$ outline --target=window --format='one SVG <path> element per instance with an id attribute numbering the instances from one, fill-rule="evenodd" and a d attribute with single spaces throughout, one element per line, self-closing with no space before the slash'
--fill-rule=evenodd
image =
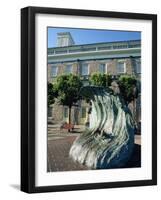
<path id="1" fill-rule="evenodd" d="M 89 74 L 89 69 L 88 64 L 82 64 L 80 73 L 81 73 L 82 76 L 85 76 Z"/>
<path id="2" fill-rule="evenodd" d="M 126 73 L 126 63 L 123 61 L 119 61 L 117 64 L 117 73 Z"/>
<path id="3" fill-rule="evenodd" d="M 136 73 L 141 73 L 141 63 L 140 59 L 136 59 L 135 62 L 135 67 Z"/>
<path id="4" fill-rule="evenodd" d="M 127 47 L 126 43 L 125 45 L 115 45 L 114 44 L 113 49 L 122 49 L 127 48 Z"/>
<path id="5" fill-rule="evenodd" d="M 51 76 L 53 77 L 57 76 L 58 67 L 56 66 L 52 66 L 51 69 Z"/>
<path id="6" fill-rule="evenodd" d="M 103 63 L 99 64 L 99 72 L 101 73 L 105 73 L 105 64 L 101 64 Z"/>
<path id="7" fill-rule="evenodd" d="M 66 107 L 64 107 L 64 118 L 68 118 L 68 108 Z"/>
<path id="8" fill-rule="evenodd" d="M 86 107 L 82 107 L 81 112 L 81 118 L 86 118 Z"/>
<path id="9" fill-rule="evenodd" d="M 65 73 L 68 74 L 72 73 L 72 65 L 67 65 L 65 68 Z"/>

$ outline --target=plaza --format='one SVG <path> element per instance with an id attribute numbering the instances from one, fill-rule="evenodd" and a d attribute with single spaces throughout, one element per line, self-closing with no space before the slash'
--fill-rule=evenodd
<path id="1" fill-rule="evenodd" d="M 68 133 L 67 130 L 62 129 L 60 133 L 59 127 L 53 126 L 54 125 L 49 125 L 48 130 L 49 128 L 48 141 L 48 151 L 47 170 L 48 172 L 65 171 L 86 170 L 90 170 L 90 168 L 75 162 L 69 157 L 69 151 L 74 141 L 83 131 L 83 126 L 76 126 L 75 130 L 71 133 Z M 126 166 L 127 168 L 134 167 L 140 167 L 141 165 L 141 135 L 135 135 L 135 143 L 133 155 L 129 161 Z"/>
<path id="2" fill-rule="evenodd" d="M 48 77 L 48 83 L 49 83 L 54 85 L 57 81 L 57 77 L 65 75 L 75 75 L 80 78 L 83 86 L 90 86 L 90 77 L 95 73 L 103 74 L 111 76 L 114 84 L 111 86 L 117 87 L 117 81 L 122 75 L 126 75 L 129 77 L 133 77 L 137 80 L 138 96 L 135 100 L 129 102 L 128 107 L 134 118 L 136 123 L 137 131 L 135 131 L 134 142 L 134 149 L 129 161 L 124 166 L 124 168 L 141 167 L 141 129 L 139 129 L 141 122 L 141 40 L 134 40 L 120 41 L 97 43 L 77 45 L 74 40 L 70 32 L 61 32 L 57 34 L 57 46 L 48 48 L 48 63 L 47 67 Z M 84 132 L 87 127 L 90 127 L 91 122 L 89 113 L 90 107 L 90 103 L 83 100 L 79 100 L 70 108 L 66 105 L 62 105 L 55 99 L 54 103 L 48 107 L 48 116 L 47 155 L 47 172 L 64 171 L 87 170 L 93 169 L 74 161 L 69 155 L 70 150 L 75 139 Z M 70 133 L 64 125 L 65 124 L 73 126 L 73 130 Z"/>

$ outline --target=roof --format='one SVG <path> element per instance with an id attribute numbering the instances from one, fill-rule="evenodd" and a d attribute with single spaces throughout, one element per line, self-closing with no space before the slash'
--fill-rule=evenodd
<path id="1" fill-rule="evenodd" d="M 47 49 L 50 49 L 65 48 L 76 47 L 87 46 L 91 45 L 92 46 L 105 44 L 109 44 L 124 43 L 139 42 L 141 43 L 141 40 L 127 40 L 123 41 L 116 41 L 106 42 L 94 43 L 90 43 L 78 45 L 67 46 L 61 47 L 51 47 Z"/>
<path id="2" fill-rule="evenodd" d="M 93 43 L 89 44 L 75 45 L 70 46 L 58 47 L 48 48 L 48 55 L 57 54 L 63 54 L 68 53 L 81 52 L 105 50 L 118 49 L 138 48 L 142 47 L 141 46 L 141 40 L 128 40 L 126 41 L 117 41 L 111 42 Z"/>

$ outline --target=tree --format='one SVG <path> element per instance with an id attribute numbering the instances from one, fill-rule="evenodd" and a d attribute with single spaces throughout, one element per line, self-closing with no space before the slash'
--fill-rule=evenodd
<path id="1" fill-rule="evenodd" d="M 48 109 L 53 103 L 54 105 L 55 99 L 57 97 L 57 93 L 55 89 L 54 88 L 53 84 L 48 82 Z"/>
<path id="2" fill-rule="evenodd" d="M 57 93 L 57 99 L 59 104 L 61 105 L 68 106 L 69 110 L 69 112 L 68 119 L 70 125 L 71 123 L 71 109 L 74 104 L 78 101 L 80 97 L 79 96 L 79 91 L 82 86 L 82 83 L 79 76 L 71 74 L 67 75 L 62 75 L 58 76 L 55 83 L 54 84 L 54 89 Z M 69 129 L 68 131 L 70 131 Z"/>
<path id="3" fill-rule="evenodd" d="M 136 119 L 136 100 L 138 96 L 139 90 L 138 85 L 138 81 L 135 77 L 126 75 L 123 76 L 122 74 L 118 80 L 118 82 L 120 90 L 121 95 L 123 98 L 126 104 L 130 109 L 131 111 L 136 124 L 137 126 Z M 131 102 L 132 107 L 130 108 L 129 106 Z"/>
<path id="4" fill-rule="evenodd" d="M 107 74 L 97 73 L 93 73 L 90 78 L 90 84 L 93 85 L 107 87 L 111 85 L 112 79 L 111 75 Z"/>
<path id="5" fill-rule="evenodd" d="M 117 79 L 116 77 L 114 81 L 113 82 L 111 75 L 98 73 L 94 73 L 90 78 L 90 83 L 93 85 L 99 86 L 108 87 L 113 94 L 119 94 L 122 98 L 127 106 L 131 103 L 133 104 L 132 108 L 132 112 L 135 119 L 136 101 L 136 100 L 138 96 L 138 81 L 135 77 L 128 75 L 123 75 L 121 76 Z"/>
<path id="6" fill-rule="evenodd" d="M 138 96 L 138 89 L 137 84 L 138 82 L 136 78 L 132 76 L 128 75 L 123 75 L 114 81 L 118 83 L 118 87 L 119 85 L 120 94 L 123 98 L 125 102 L 127 105 L 131 102 L 135 100 Z M 91 75 L 90 79 L 90 83 L 93 85 L 105 87 L 110 87 L 112 82 L 113 82 L 111 75 L 107 74 L 95 73 Z"/>
<path id="7" fill-rule="evenodd" d="M 128 104 L 133 101 L 138 97 L 138 93 L 137 80 L 135 77 L 127 75 L 123 75 L 119 77 L 118 82 L 120 90 L 120 92 L 123 98 L 127 104 Z"/>

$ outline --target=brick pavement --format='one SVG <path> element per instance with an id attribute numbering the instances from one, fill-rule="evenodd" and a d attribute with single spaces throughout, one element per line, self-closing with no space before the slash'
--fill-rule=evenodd
<path id="1" fill-rule="evenodd" d="M 89 169 L 85 166 L 78 163 L 75 163 L 69 156 L 69 151 L 72 144 L 76 137 L 76 135 L 71 135 L 70 133 L 70 135 L 58 137 L 58 136 L 53 137 L 48 140 L 48 153 L 47 170 L 48 172 L 59 171 L 70 171 L 83 170 L 87 170 Z M 135 145 L 134 152 L 131 159 L 124 168 L 139 167 L 141 166 L 141 146 L 139 145 L 141 142 L 141 137 L 137 136 L 135 139 Z"/>
<path id="2" fill-rule="evenodd" d="M 86 170 L 89 169 L 85 166 L 78 164 L 80 163 L 75 163 L 69 156 L 69 151 L 72 144 L 76 137 L 77 136 L 68 136 L 61 138 L 52 140 L 48 140 L 48 166 L 47 168 L 48 172 L 55 171 L 67 171 L 82 170 Z"/>

